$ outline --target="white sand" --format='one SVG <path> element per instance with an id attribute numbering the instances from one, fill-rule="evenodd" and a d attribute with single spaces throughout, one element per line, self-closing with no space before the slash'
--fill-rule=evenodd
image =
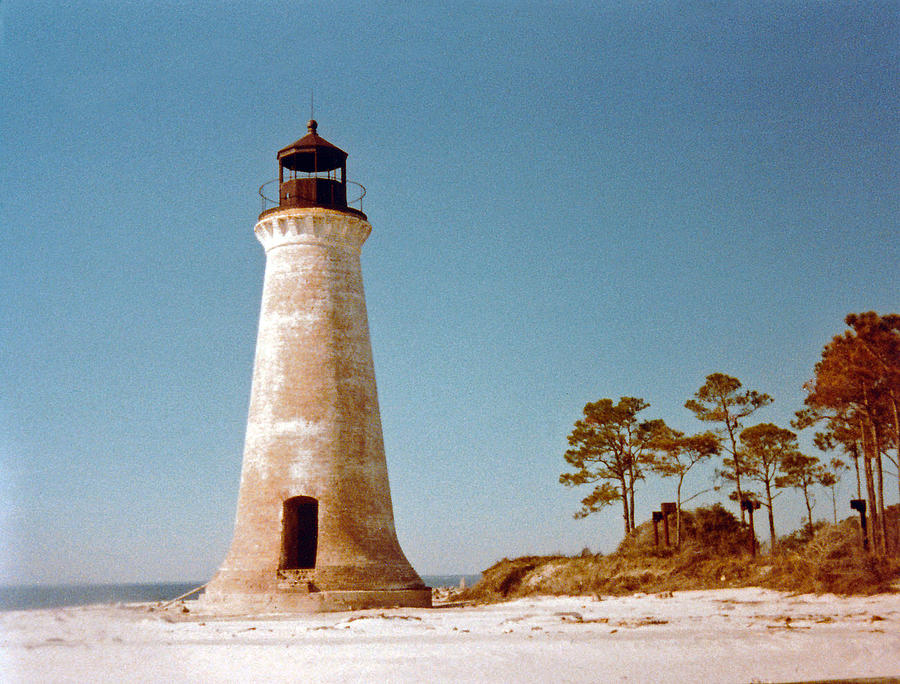
<path id="1" fill-rule="evenodd" d="M 7 682 L 245 682 L 249 681 L 382 682 L 594 682 L 599 681 L 666 682 L 788 681 L 900 675 L 900 594 L 869 597 L 795 596 L 759 589 L 740 589 L 596 599 L 588 597 L 535 598 L 488 606 L 382 610 L 298 616 L 227 619 L 149 610 L 148 606 L 100 606 L 0 613 L 0 680 Z"/>

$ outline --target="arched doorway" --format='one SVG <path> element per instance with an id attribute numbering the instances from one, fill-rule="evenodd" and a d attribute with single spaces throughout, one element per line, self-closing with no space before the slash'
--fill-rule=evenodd
<path id="1" fill-rule="evenodd" d="M 282 549 L 279 570 L 297 569 L 310 569 L 315 568 L 317 546 L 318 516 L 318 502 L 315 498 L 304 496 L 296 496 L 283 501 L 282 530 Z"/>

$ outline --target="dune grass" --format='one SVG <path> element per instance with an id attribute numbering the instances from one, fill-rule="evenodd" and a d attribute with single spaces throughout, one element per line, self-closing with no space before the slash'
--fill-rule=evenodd
<path id="1" fill-rule="evenodd" d="M 763 552 L 754 557 L 750 556 L 748 530 L 720 505 L 683 514 L 683 542 L 680 549 L 655 545 L 651 522 L 641 525 L 621 543 L 616 552 L 605 556 L 583 552 L 578 556 L 526 556 L 514 559 L 504 559 L 482 572 L 482 581 L 460 594 L 461 599 L 482 602 L 489 602 L 533 595 L 615 595 L 715 588 L 760 587 L 800 593 L 870 594 L 896 590 L 900 572 L 900 558 L 879 558 L 861 550 L 859 524 L 852 517 L 835 525 L 820 522 L 813 531 L 797 532 L 781 540 L 778 553 Z M 900 506 L 892 509 L 893 524 L 900 516 Z"/>

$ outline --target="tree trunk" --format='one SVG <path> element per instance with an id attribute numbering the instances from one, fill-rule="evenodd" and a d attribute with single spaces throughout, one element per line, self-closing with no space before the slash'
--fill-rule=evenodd
<path id="1" fill-rule="evenodd" d="M 864 414 L 869 430 L 869 457 L 874 461 L 876 478 L 875 483 L 875 500 L 874 504 L 877 508 L 877 517 L 873 514 L 872 527 L 875 532 L 875 536 L 877 547 L 877 553 L 882 556 L 886 555 L 886 542 L 883 497 L 883 475 L 880 450 L 880 437 L 877 426 L 877 421 L 870 403 L 868 391 L 863 388 L 863 402 Z"/>
<path id="2" fill-rule="evenodd" d="M 776 554 L 776 538 L 774 522 L 773 506 L 770 485 L 768 479 L 765 483 L 765 488 L 767 501 L 769 530 L 770 532 L 771 554 Z"/>
<path id="3" fill-rule="evenodd" d="M 737 461 L 737 456 L 735 453 L 735 476 L 736 490 L 740 512 L 740 520 L 743 525 L 746 521 L 746 514 L 742 502 L 744 498 L 740 483 L 740 470 Z"/>
<path id="4" fill-rule="evenodd" d="M 894 440 L 897 454 L 896 465 L 898 480 L 897 479 L 898 488 L 898 495 L 900 495 L 900 415 L 898 415 L 898 404 L 896 396 L 892 390 L 890 391 L 892 410 L 894 434 Z M 900 554 L 900 549 L 895 550 Z"/>
<path id="5" fill-rule="evenodd" d="M 634 530 L 636 526 L 635 523 L 635 497 L 634 493 L 635 487 L 635 478 L 633 466 L 629 466 L 629 521 L 630 529 Z"/>
<path id="6" fill-rule="evenodd" d="M 881 555 L 887 555 L 887 538 L 886 519 L 884 507 L 884 485 L 883 468 L 881 452 L 881 439 L 876 423 L 872 420 L 872 438 L 874 446 L 875 462 L 876 488 L 879 522 L 880 549 Z"/>
<path id="7" fill-rule="evenodd" d="M 857 499 L 862 499 L 861 486 L 861 481 L 859 465 L 859 448 L 858 443 L 855 442 L 851 453 L 851 457 L 853 460 L 856 477 Z"/>
<path id="8" fill-rule="evenodd" d="M 878 520 L 874 479 L 871 460 L 868 445 L 868 441 L 865 437 L 866 431 L 861 416 L 859 420 L 860 426 L 860 433 L 863 437 L 863 453 L 862 455 L 868 504 L 869 511 L 869 523 L 868 528 L 869 532 L 870 548 L 875 549 L 880 548 L 877 541 L 878 533 Z"/>
<path id="9" fill-rule="evenodd" d="M 681 540 L 681 495 L 682 485 L 684 477 L 684 473 L 681 473 L 676 490 L 676 548 L 680 550 Z"/>
<path id="10" fill-rule="evenodd" d="M 740 512 L 740 520 L 743 525 L 746 521 L 746 513 L 741 503 L 743 499 L 743 495 L 740 482 L 741 471 L 737 445 L 733 430 L 728 416 L 727 407 L 723 404 L 722 409 L 725 416 L 725 421 L 732 447 L 732 454 L 734 462 L 735 481 L 738 500 L 738 504 Z"/>
<path id="11" fill-rule="evenodd" d="M 620 480 L 620 484 L 622 492 L 623 512 L 625 534 L 626 536 L 631 532 L 629 513 L 629 491 L 624 475 Z"/>
<path id="12" fill-rule="evenodd" d="M 808 530 L 811 537 L 813 533 L 812 507 L 808 490 L 809 486 L 808 484 L 802 487 L 803 492 L 806 506 L 808 513 Z"/>

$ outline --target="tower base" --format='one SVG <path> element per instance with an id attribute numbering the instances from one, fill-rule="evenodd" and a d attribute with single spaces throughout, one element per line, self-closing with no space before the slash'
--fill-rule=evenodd
<path id="1" fill-rule="evenodd" d="M 282 591 L 264 594 L 231 594 L 220 597 L 214 597 L 203 595 L 197 600 L 199 612 L 223 615 L 231 615 L 279 613 L 307 613 L 348 611 L 381 608 L 415 607 L 432 608 L 432 591 L 428 587 L 421 589 L 338 591 Z"/>

